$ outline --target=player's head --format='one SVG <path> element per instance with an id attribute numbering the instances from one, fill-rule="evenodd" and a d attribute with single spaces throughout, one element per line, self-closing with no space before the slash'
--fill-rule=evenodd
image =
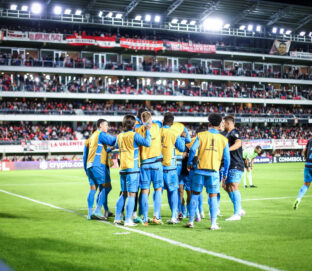
<path id="1" fill-rule="evenodd" d="M 163 122 L 164 127 L 165 125 L 170 126 L 174 123 L 174 115 L 170 112 L 166 112 L 164 115 Z"/>
<path id="2" fill-rule="evenodd" d="M 109 127 L 108 126 L 108 122 L 104 119 L 100 119 L 98 120 L 96 126 L 97 124 L 97 129 L 98 129 L 106 133 L 107 132 Z"/>
<path id="3" fill-rule="evenodd" d="M 259 156 L 262 152 L 262 147 L 258 145 L 258 146 L 255 147 L 255 151 Z"/>
<path id="4" fill-rule="evenodd" d="M 232 130 L 235 126 L 235 121 L 234 117 L 229 115 L 230 116 L 227 116 L 223 118 L 224 122 L 224 128 L 226 132 L 228 132 Z"/>
<path id="5" fill-rule="evenodd" d="M 124 116 L 122 124 L 123 131 L 135 130 L 134 129 L 136 121 L 135 117 L 132 115 L 128 114 Z"/>
<path id="6" fill-rule="evenodd" d="M 196 130 L 196 132 L 195 130 L 196 134 L 201 133 L 199 132 L 207 131 L 207 129 L 204 125 L 200 125 Z"/>
<path id="7" fill-rule="evenodd" d="M 152 116 L 150 112 L 148 111 L 146 111 L 142 113 L 141 116 L 141 121 L 144 123 L 142 124 L 151 123 L 152 121 Z"/>
<path id="8" fill-rule="evenodd" d="M 141 121 L 142 115 L 142 113 L 147 111 L 149 110 L 144 107 L 142 107 L 138 110 L 137 115 L 137 119 L 138 117 Z"/>
<path id="9" fill-rule="evenodd" d="M 215 113 L 211 113 L 210 115 L 209 113 L 208 119 L 208 123 L 213 127 L 218 130 L 222 129 L 221 128 L 222 118 L 221 114 Z"/>

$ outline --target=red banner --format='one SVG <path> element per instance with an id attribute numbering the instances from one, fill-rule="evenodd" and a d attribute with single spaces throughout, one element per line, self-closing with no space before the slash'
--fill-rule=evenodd
<path id="1" fill-rule="evenodd" d="M 298 145 L 303 146 L 305 146 L 308 142 L 308 140 L 306 139 L 298 139 Z"/>
<path id="2" fill-rule="evenodd" d="M 51 33 L 32 32 L 31 32 L 29 32 L 29 40 L 35 41 L 52 42 L 59 42 L 63 41 L 63 34 Z"/>
<path id="3" fill-rule="evenodd" d="M 205 53 L 207 54 L 216 53 L 216 45 L 200 44 L 189 43 L 181 42 L 176 42 L 166 41 L 165 44 L 166 50 L 177 51 L 189 52 L 196 53 Z"/>
<path id="4" fill-rule="evenodd" d="M 131 39 L 121 38 L 120 41 L 120 47 L 132 49 L 137 50 L 142 50 L 159 51 L 163 49 L 163 42 L 161 41 L 145 40 L 135 39 Z"/>
<path id="5" fill-rule="evenodd" d="M 26 32 L 10 30 L 7 30 L 6 37 L 7 40 L 24 40 L 28 38 L 28 33 Z"/>
<path id="6" fill-rule="evenodd" d="M 76 33 L 74 34 L 66 37 L 66 40 L 67 44 L 77 46 L 83 46 L 92 45 L 97 46 L 103 48 L 112 48 L 116 46 L 116 36 L 108 37 L 92 36 L 84 35 L 86 34 L 79 35 Z"/>

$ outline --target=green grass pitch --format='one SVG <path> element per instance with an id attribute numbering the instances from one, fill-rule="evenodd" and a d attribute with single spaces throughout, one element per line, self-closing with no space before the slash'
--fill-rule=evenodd
<path id="1" fill-rule="evenodd" d="M 96 221 L 87 221 L 85 217 L 0 192 L 0 258 L 15 270 L 166 270 L 257 270 L 257 268 L 170 244 L 141 234 Z M 241 188 L 242 198 L 242 205 L 247 214 L 241 221 L 229 222 L 224 220 L 232 214 L 232 205 L 226 193 L 221 193 L 221 211 L 224 217 L 218 218 L 222 231 L 208 231 L 210 224 L 207 218 L 196 224 L 194 229 L 185 229 L 186 220 L 177 225 L 145 226 L 139 225 L 136 229 L 200 248 L 259 264 L 283 270 L 311 270 L 312 250 L 312 193 L 309 189 L 296 212 L 292 209 L 292 205 L 303 182 L 303 174 L 304 164 L 300 163 L 256 165 L 254 171 L 254 183 L 259 188 Z M 89 188 L 86 176 L 82 170 L 51 170 L 49 171 L 24 171 L 0 172 L 0 189 L 74 211 L 84 215 L 87 213 L 86 200 Z M 111 170 L 113 189 L 109 197 L 110 208 L 113 212 L 120 188 L 118 170 Z M 162 217 L 165 222 L 170 214 L 165 191 L 163 196 Z M 204 210 L 208 214 L 207 195 L 204 194 Z M 153 211 L 151 205 L 150 217 Z M 152 196 L 149 201 L 152 205 Z"/>

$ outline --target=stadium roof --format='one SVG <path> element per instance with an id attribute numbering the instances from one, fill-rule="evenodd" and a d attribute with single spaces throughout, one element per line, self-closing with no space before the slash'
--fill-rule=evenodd
<path id="1" fill-rule="evenodd" d="M 274 26 L 287 28 L 297 32 L 303 30 L 307 31 L 312 31 L 312 1 L 293 0 L 277 1 L 255 0 L 156 0 L 48 0 L 42 1 L 38 0 L 38 2 L 49 6 L 43 9 L 52 12 L 55 5 L 59 5 L 64 8 L 71 8 L 72 10 L 81 9 L 83 14 L 97 15 L 102 10 L 104 15 L 109 12 L 122 13 L 124 18 L 133 18 L 139 14 L 143 17 L 147 14 L 151 14 L 152 16 L 159 15 L 162 21 L 169 21 L 175 18 L 179 19 L 196 20 L 198 24 L 208 17 L 221 18 L 224 23 L 229 23 L 233 27 L 243 24 L 259 24 L 268 29 Z M 37 1 L 14 0 L 10 1 L 1 1 L 0 8 L 7 9 L 13 4 L 17 4 L 18 6 L 29 5 Z"/>

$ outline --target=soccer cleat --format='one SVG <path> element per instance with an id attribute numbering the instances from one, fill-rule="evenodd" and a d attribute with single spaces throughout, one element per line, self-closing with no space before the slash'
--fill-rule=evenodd
<path id="1" fill-rule="evenodd" d="M 216 224 L 212 225 L 211 224 L 210 230 L 221 230 L 221 227 Z"/>
<path id="2" fill-rule="evenodd" d="M 103 216 L 102 213 L 94 213 L 96 212 L 92 213 L 91 218 L 91 219 L 96 220 L 107 220 L 107 217 Z"/>
<path id="3" fill-rule="evenodd" d="M 170 224 L 176 224 L 180 223 L 180 221 L 176 219 L 171 219 L 167 220 L 167 223 Z"/>
<path id="4" fill-rule="evenodd" d="M 256 188 L 258 187 L 254 185 L 250 185 L 251 188 Z"/>
<path id="5" fill-rule="evenodd" d="M 242 209 L 241 208 L 239 214 L 241 217 L 246 215 L 246 212 Z"/>
<path id="6" fill-rule="evenodd" d="M 179 213 L 178 218 L 179 220 L 183 220 L 183 213 Z"/>
<path id="7" fill-rule="evenodd" d="M 135 217 L 137 218 L 133 219 L 133 222 L 138 223 L 143 223 L 143 220 L 139 217 Z"/>
<path id="8" fill-rule="evenodd" d="M 293 209 L 296 210 L 297 210 L 299 205 L 301 201 L 300 199 L 296 199 L 293 205 Z"/>
<path id="9" fill-rule="evenodd" d="M 104 212 L 104 216 L 108 218 L 108 217 L 112 217 L 114 214 L 108 210 L 105 210 Z"/>
<path id="10" fill-rule="evenodd" d="M 148 226 L 149 225 L 148 222 L 145 222 L 141 224 L 144 226 Z"/>
<path id="11" fill-rule="evenodd" d="M 130 220 L 127 224 L 125 221 L 124 226 L 127 227 L 134 227 L 138 225 L 139 224 L 137 224 Z"/>
<path id="12" fill-rule="evenodd" d="M 162 225 L 163 223 L 161 219 L 157 219 L 155 216 L 153 219 L 153 223 L 158 225 Z"/>
<path id="13" fill-rule="evenodd" d="M 185 227 L 188 228 L 194 228 L 194 223 L 192 222 L 188 222 Z"/>
<path id="14" fill-rule="evenodd" d="M 133 212 L 131 219 L 134 220 L 138 217 L 137 214 L 137 212 Z"/>
<path id="15" fill-rule="evenodd" d="M 205 214 L 206 213 L 202 212 L 201 211 L 200 216 L 203 220 L 205 218 Z"/>
<path id="16" fill-rule="evenodd" d="M 248 188 L 248 186 L 246 185 L 244 185 L 244 188 Z"/>
<path id="17" fill-rule="evenodd" d="M 92 216 L 87 216 L 87 220 L 92 220 L 92 217 L 91 219 Z"/>
<path id="18" fill-rule="evenodd" d="M 197 222 L 201 222 L 201 218 L 199 217 L 197 217 L 195 221 Z"/>
<path id="19" fill-rule="evenodd" d="M 114 220 L 114 225 L 122 225 L 123 223 L 123 221 L 121 220 Z"/>
<path id="20" fill-rule="evenodd" d="M 230 217 L 231 218 L 226 219 L 226 221 L 236 221 L 241 220 L 241 216 L 237 214 L 235 214 Z"/>
<path id="21" fill-rule="evenodd" d="M 223 215 L 221 213 L 220 209 L 218 209 L 217 216 L 222 217 Z"/>

